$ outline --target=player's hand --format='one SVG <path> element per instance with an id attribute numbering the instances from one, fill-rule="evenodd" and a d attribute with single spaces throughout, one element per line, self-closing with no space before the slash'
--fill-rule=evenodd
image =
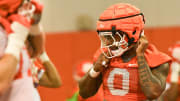
<path id="1" fill-rule="evenodd" d="M 108 58 L 102 53 L 98 58 L 96 62 L 94 64 L 94 70 L 97 72 L 101 72 L 109 66 L 110 60 L 109 58 Z"/>
<path id="2" fill-rule="evenodd" d="M 137 55 L 144 54 L 144 53 L 148 46 L 148 41 L 145 36 L 141 36 L 141 37 L 138 42 L 138 46 L 136 50 Z"/>

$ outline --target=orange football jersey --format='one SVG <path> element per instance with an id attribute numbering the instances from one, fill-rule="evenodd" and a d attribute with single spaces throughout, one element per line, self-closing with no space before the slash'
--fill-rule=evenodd
<path id="1" fill-rule="evenodd" d="M 138 70 L 137 57 L 132 58 L 129 62 L 125 63 L 124 63 L 120 57 L 115 57 L 117 58 L 112 58 L 110 62 L 109 67 L 103 71 L 103 83 L 104 97 L 105 101 L 118 101 L 122 100 L 127 101 L 137 101 L 146 100 L 146 98 L 142 91 L 141 92 L 141 88 L 139 84 Z M 154 45 L 150 44 L 146 50 L 145 55 L 146 60 L 150 67 L 150 68 L 154 68 L 164 63 L 172 61 L 171 60 L 171 58 L 167 55 L 163 53 L 158 51 Z M 95 53 L 95 62 L 101 53 L 101 51 L 98 51 L 96 55 Z"/>

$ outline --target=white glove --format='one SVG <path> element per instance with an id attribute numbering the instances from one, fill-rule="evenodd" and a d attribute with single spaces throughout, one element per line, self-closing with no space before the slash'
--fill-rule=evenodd
<path id="1" fill-rule="evenodd" d="M 8 43 L 7 47 L 5 51 L 6 54 L 11 54 L 17 58 L 19 61 L 19 55 L 21 51 L 22 47 L 23 49 L 24 43 L 28 35 L 29 31 L 29 29 L 23 25 L 17 22 L 13 22 L 11 25 L 11 29 L 13 30 L 13 33 L 8 36 Z"/>
<path id="2" fill-rule="evenodd" d="M 46 52 L 44 52 L 39 56 L 39 60 L 40 59 L 42 63 L 46 62 L 50 60 Z"/>

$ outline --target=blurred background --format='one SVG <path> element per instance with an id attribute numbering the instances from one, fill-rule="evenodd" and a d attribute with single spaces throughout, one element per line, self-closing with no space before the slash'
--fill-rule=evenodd
<path id="1" fill-rule="evenodd" d="M 171 45 L 173 45 L 176 41 L 180 40 L 180 14 L 179 12 L 180 8 L 179 3 L 180 5 L 180 0 L 41 0 L 45 7 L 42 21 L 41 22 L 47 35 L 46 38 L 46 48 L 47 52 L 59 71 L 63 84 L 60 88 L 56 89 L 43 88 L 41 87 L 39 88 L 40 94 L 42 98 L 42 101 L 65 101 L 66 98 L 71 96 L 73 88 L 76 86 L 76 82 L 73 79 L 73 68 L 80 62 L 84 60 L 92 60 L 94 52 L 99 48 L 100 44 L 96 31 L 96 22 L 100 14 L 108 7 L 113 4 L 117 3 L 126 2 L 134 5 L 141 9 L 145 16 L 146 22 L 145 29 L 145 33 L 148 38 L 149 42 L 155 44 L 159 50 L 169 54 L 168 49 Z"/>

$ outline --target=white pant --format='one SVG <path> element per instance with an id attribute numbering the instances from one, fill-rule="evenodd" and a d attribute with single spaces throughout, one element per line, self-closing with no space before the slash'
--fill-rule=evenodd
<path id="1" fill-rule="evenodd" d="M 32 77 L 26 76 L 28 75 L 23 75 L 23 78 L 15 80 L 13 82 L 11 86 L 4 94 L 5 95 L 0 96 L 0 101 L 41 101 L 39 100 L 35 100 L 35 89 L 33 83 Z"/>
<path id="2" fill-rule="evenodd" d="M 39 93 L 37 89 L 35 87 L 34 89 L 34 94 L 33 92 L 34 96 L 34 100 L 32 101 L 41 101 Z"/>

